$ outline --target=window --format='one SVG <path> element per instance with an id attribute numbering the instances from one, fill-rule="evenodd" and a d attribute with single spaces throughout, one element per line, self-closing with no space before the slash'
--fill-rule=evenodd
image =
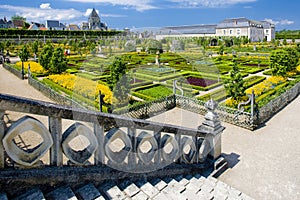
<path id="1" fill-rule="evenodd" d="M 266 34 L 270 33 L 269 32 L 269 30 L 266 30 Z"/>
<path id="2" fill-rule="evenodd" d="M 229 32 L 231 36 L 233 34 L 233 30 L 231 30 Z"/>
<path id="3" fill-rule="evenodd" d="M 223 34 L 226 35 L 226 30 L 223 30 Z"/>
<path id="4" fill-rule="evenodd" d="M 237 35 L 240 35 L 241 34 L 241 30 L 239 29 L 237 29 Z"/>

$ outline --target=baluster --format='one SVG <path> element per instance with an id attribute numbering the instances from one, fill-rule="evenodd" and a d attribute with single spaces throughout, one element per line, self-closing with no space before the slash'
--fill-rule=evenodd
<path id="1" fill-rule="evenodd" d="M 198 163 L 199 161 L 199 147 L 200 149 L 199 138 L 196 136 L 192 136 L 192 139 L 195 144 L 196 149 L 194 163 Z"/>
<path id="2" fill-rule="evenodd" d="M 53 141 L 53 145 L 50 150 L 50 165 L 61 166 L 63 165 L 63 156 L 61 142 L 62 144 L 62 122 L 61 118 L 53 117 L 49 117 L 49 130 L 51 134 Z"/>
<path id="3" fill-rule="evenodd" d="M 0 110 L 0 168 L 4 168 L 5 162 L 4 153 L 4 149 L 2 141 L 3 137 L 4 137 L 5 127 L 4 117 L 5 111 Z"/>
<path id="4" fill-rule="evenodd" d="M 179 149 L 177 159 L 176 157 L 175 163 L 181 163 L 182 161 L 182 157 L 181 157 L 183 153 L 183 150 L 181 146 L 181 134 L 182 133 L 178 132 L 175 134 L 175 138 L 178 144 Z"/>
<path id="5" fill-rule="evenodd" d="M 104 146 L 105 146 L 104 128 L 103 123 L 99 124 L 97 121 L 94 125 L 94 132 L 97 139 L 98 145 L 99 145 L 97 150 L 95 152 L 95 162 L 94 160 L 95 165 L 100 165 L 104 166 L 105 164 L 105 153 Z"/>
<path id="6" fill-rule="evenodd" d="M 128 166 L 133 169 L 134 169 L 136 164 L 137 164 L 137 140 L 136 129 L 131 127 L 128 127 L 128 134 L 130 138 L 132 146 L 132 149 L 130 155 L 129 153 L 128 162 Z"/>
<path id="7" fill-rule="evenodd" d="M 161 131 L 155 131 L 154 134 L 155 132 L 154 136 L 157 142 L 158 146 L 157 152 L 155 156 L 154 157 L 154 164 L 158 165 L 159 164 L 161 163 L 161 155 L 162 149 L 160 149 L 161 141 Z"/>

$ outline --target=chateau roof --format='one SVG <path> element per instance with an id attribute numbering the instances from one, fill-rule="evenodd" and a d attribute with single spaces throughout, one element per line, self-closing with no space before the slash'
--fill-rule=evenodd
<path id="1" fill-rule="evenodd" d="M 263 27 L 263 23 L 261 21 L 251 20 L 250 20 L 246 18 L 242 17 L 242 18 L 229 18 L 222 21 L 218 24 L 216 28 L 231 28 L 248 27 L 252 26 L 256 27 L 261 28 Z"/>
<path id="2" fill-rule="evenodd" d="M 183 26 L 179 26 L 167 27 L 161 29 L 161 34 L 179 34 L 177 33 L 184 34 L 215 34 L 216 32 L 215 30 L 217 25 L 187 25 Z"/>

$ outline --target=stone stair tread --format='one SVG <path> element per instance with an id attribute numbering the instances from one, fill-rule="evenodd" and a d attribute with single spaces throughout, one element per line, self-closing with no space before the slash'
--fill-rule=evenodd
<path id="1" fill-rule="evenodd" d="M 174 179 L 170 178 L 164 178 L 166 179 L 162 179 L 167 183 L 167 187 L 166 187 L 162 190 L 167 191 L 173 191 L 173 192 L 178 194 L 179 193 L 183 192 L 185 190 L 185 186 L 182 184 L 178 182 Z"/>
<path id="2" fill-rule="evenodd" d="M 106 199 L 125 199 L 126 197 L 125 193 L 120 190 L 118 186 L 117 186 L 115 182 L 111 181 L 106 181 L 105 183 L 100 185 L 99 190 L 103 195 Z"/>
<path id="3" fill-rule="evenodd" d="M 155 196 L 160 192 L 157 188 L 150 184 L 147 180 L 143 179 L 143 180 L 136 181 L 135 183 L 141 190 L 143 192 L 147 195 L 150 197 L 148 198 L 153 198 Z"/>
<path id="4" fill-rule="evenodd" d="M 33 189 L 31 190 L 30 190 L 19 196 L 15 198 L 12 199 L 15 200 L 33 200 L 31 199 L 38 200 L 45 200 L 45 198 L 41 190 L 37 189 Z M 0 198 L 2 200 L 1 195 Z M 7 195 L 6 198 L 7 200 Z M 5 197 L 4 198 L 5 200 Z"/>
<path id="5" fill-rule="evenodd" d="M 164 189 L 167 185 L 167 183 L 166 183 L 162 180 L 158 178 L 153 178 L 155 179 L 151 179 L 149 182 L 160 191 Z"/>
<path id="6" fill-rule="evenodd" d="M 75 191 L 75 193 L 79 200 L 92 200 L 96 199 L 101 200 L 99 199 L 104 199 L 104 198 L 96 187 L 91 183 L 90 183 L 86 185 L 85 185 L 82 187 L 81 187 Z"/>
<path id="7" fill-rule="evenodd" d="M 142 191 L 140 191 L 140 192 L 135 195 L 136 196 L 131 197 L 132 200 L 145 200 L 149 199 L 149 196 Z"/>
<path id="8" fill-rule="evenodd" d="M 138 193 L 140 192 L 140 190 L 132 181 L 128 180 L 126 180 L 122 181 L 122 182 L 118 184 L 118 187 L 130 197 L 132 197 Z"/>
<path id="9" fill-rule="evenodd" d="M 56 189 L 51 192 L 46 194 L 45 196 L 47 200 L 78 200 L 77 198 L 70 187 L 66 186 L 61 186 L 63 187 L 60 187 Z"/>
<path id="10" fill-rule="evenodd" d="M 188 185 L 189 181 L 189 180 L 184 177 L 183 175 L 178 175 L 180 176 L 175 176 L 177 177 L 173 178 L 181 184 L 185 186 Z"/>

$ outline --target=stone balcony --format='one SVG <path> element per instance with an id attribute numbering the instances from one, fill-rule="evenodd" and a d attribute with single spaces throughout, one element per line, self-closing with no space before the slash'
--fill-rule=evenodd
<path id="1" fill-rule="evenodd" d="M 0 148 L 0 180 L 1 190 L 9 196 L 13 196 L 31 188 L 38 187 L 42 191 L 49 191 L 49 188 L 54 188 L 63 185 L 67 185 L 71 187 L 78 187 L 78 183 L 90 183 L 97 185 L 110 181 L 118 182 L 125 179 L 132 181 L 147 179 L 163 178 L 181 175 L 204 174 L 208 175 L 225 163 L 220 159 L 221 151 L 221 134 L 224 130 L 214 110 L 218 106 L 212 100 L 206 103 L 207 112 L 204 123 L 197 129 L 193 129 L 148 121 L 129 118 L 121 116 L 79 109 L 2 94 L 0 94 L 0 137 L 1 141 Z M 5 114 L 10 112 L 19 113 L 23 116 L 13 122 L 9 122 L 4 118 Z M 24 142 L 23 137 L 29 135 L 40 140 L 35 144 L 28 145 Z M 47 118 L 48 123 L 38 119 L 39 115 Z M 71 122 L 63 132 L 63 126 L 66 121 Z M 82 146 L 75 144 L 78 140 L 82 142 Z"/>

